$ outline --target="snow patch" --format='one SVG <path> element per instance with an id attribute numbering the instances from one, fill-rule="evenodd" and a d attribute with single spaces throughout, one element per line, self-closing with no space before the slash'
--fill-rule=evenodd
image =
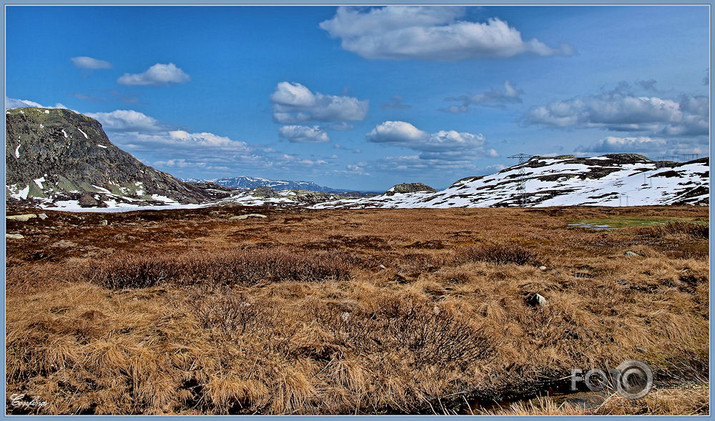
<path id="1" fill-rule="evenodd" d="M 15 150 L 15 156 L 18 160 L 20 157 L 19 150 L 21 145 L 22 144 L 18 144 L 18 145 Z"/>
<path id="2" fill-rule="evenodd" d="M 83 136 L 87 139 L 88 139 L 88 135 L 80 129 L 78 127 L 78 129 Z"/>

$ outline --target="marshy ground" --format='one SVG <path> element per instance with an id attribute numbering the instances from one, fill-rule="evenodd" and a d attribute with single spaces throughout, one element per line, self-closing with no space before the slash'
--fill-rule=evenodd
<path id="1" fill-rule="evenodd" d="M 25 237 L 7 240 L 7 413 L 74 414 L 613 414 L 708 414 L 708 208 L 700 207 L 394 210 L 327 210 L 215 207 L 200 209 L 115 214 L 46 212 L 47 219 L 7 220 L 7 231 Z M 633 402 L 613 394 L 595 406 L 559 395 L 572 368 L 612 368 L 628 358 L 647 362 L 655 373 L 655 389 L 644 398 Z M 41 408 L 12 407 L 10 395 L 23 394 L 48 402 Z M 39 213 L 32 209 L 11 208 L 7 214 Z M 235 217 L 251 213 L 267 216 L 243 219 Z"/>

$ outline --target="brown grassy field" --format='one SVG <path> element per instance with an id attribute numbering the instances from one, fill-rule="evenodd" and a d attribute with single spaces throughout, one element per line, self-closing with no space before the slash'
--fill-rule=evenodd
<path id="1" fill-rule="evenodd" d="M 48 212 L 46 220 L 7 221 L 7 233 L 22 233 L 23 239 L 7 239 L 7 413 L 78 414 L 708 414 L 708 256 L 707 207 L 399 210 L 321 210 L 226 207 L 103 215 Z M 654 368 L 656 388 L 638 402 L 612 395 L 595 407 L 558 399 L 572 368 L 610 368 L 627 359 L 640 359 Z M 48 402 L 41 408 L 13 408 L 9 400 L 16 393 Z M 608 219 L 615 229 L 599 230 L 570 224 L 576 221 Z M 246 213 L 262 213 L 268 218 L 230 219 Z M 38 211 L 12 208 L 8 214 Z M 540 306 L 535 293 L 547 300 Z"/>

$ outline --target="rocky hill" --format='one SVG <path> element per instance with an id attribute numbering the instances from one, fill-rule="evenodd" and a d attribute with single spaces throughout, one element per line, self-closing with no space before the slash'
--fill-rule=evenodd
<path id="1" fill-rule="evenodd" d="M 394 186 L 385 192 L 385 195 L 390 196 L 400 193 L 428 192 L 433 193 L 437 191 L 429 186 L 422 183 L 402 183 Z"/>
<path id="2" fill-rule="evenodd" d="M 145 165 L 110 142 L 98 121 L 67 109 L 29 108 L 10 109 L 6 113 L 6 196 L 9 202 L 17 201 L 30 202 L 49 207 L 111 207 L 153 205 L 162 205 L 174 203 L 194 204 L 210 200 L 212 196 L 198 186 L 182 182 L 170 175 Z"/>
<path id="3" fill-rule="evenodd" d="M 524 163 L 510 167 L 491 175 L 465 178 L 456 182 L 446 189 L 438 192 L 392 192 L 367 198 L 335 201 L 317 204 L 313 208 L 427 208 L 529 206 L 630 206 L 684 204 L 705 205 L 709 204 L 709 159 L 705 158 L 683 163 L 667 161 L 654 162 L 644 156 L 633 154 L 611 154 L 597 157 L 581 158 L 572 156 L 544 157 L 537 156 Z"/>

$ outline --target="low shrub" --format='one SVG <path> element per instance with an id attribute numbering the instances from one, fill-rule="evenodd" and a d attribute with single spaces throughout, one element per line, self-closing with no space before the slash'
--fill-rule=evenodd
<path id="1" fill-rule="evenodd" d="M 526 265 L 538 265 L 539 261 L 538 256 L 533 252 L 517 245 L 506 245 L 498 244 L 496 245 L 473 246 L 464 248 L 458 251 L 456 257 L 457 263 L 480 262 L 486 262 L 501 265 L 507 264 Z"/>
<path id="2" fill-rule="evenodd" d="M 297 281 L 314 282 L 332 280 L 346 280 L 350 278 L 349 265 L 341 259 L 325 254 L 299 254 L 267 250 L 212 253 L 190 253 L 174 256 L 118 255 L 106 261 L 97 260 L 90 263 L 86 277 L 95 283 L 110 289 L 145 288 L 167 283 L 190 285 L 205 283 L 219 285 L 254 284 L 260 281 Z"/>

